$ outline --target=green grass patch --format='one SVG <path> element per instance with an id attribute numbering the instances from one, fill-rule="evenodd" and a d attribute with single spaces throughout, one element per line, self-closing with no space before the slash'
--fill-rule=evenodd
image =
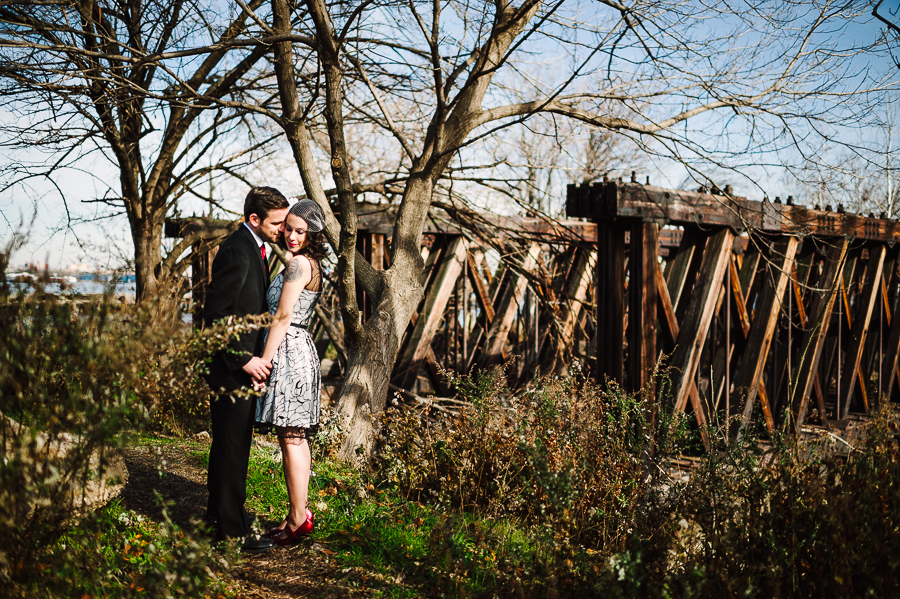
<path id="1" fill-rule="evenodd" d="M 149 432 L 144 432 L 136 433 L 126 432 L 122 434 L 124 442 L 123 445 L 143 447 L 175 446 L 182 447 L 193 445 L 201 446 L 199 443 L 192 442 L 181 437 L 170 436 Z"/>
<path id="2" fill-rule="evenodd" d="M 444 513 L 432 506 L 406 499 L 394 488 L 387 486 L 378 487 L 372 479 L 345 465 L 317 459 L 312 465 L 316 476 L 311 477 L 309 506 L 316 513 L 316 530 L 305 543 L 316 544 L 334 560 L 339 571 L 361 586 L 377 590 L 384 597 L 417 597 L 438 592 L 447 596 L 489 595 L 520 575 L 531 576 L 540 565 L 539 545 L 534 539 L 536 533 L 520 526 L 512 518 L 479 520 L 471 514 Z M 288 511 L 288 500 L 283 478 L 280 455 L 277 449 L 256 445 L 252 450 L 248 480 L 248 508 L 257 513 L 263 521 L 278 522 Z"/>
<path id="3" fill-rule="evenodd" d="M 183 532 L 166 517 L 162 523 L 154 522 L 124 508 L 119 500 L 115 500 L 57 538 L 53 544 L 36 554 L 33 562 L 12 564 L 18 583 L 14 596 L 39 598 L 64 597 L 116 598 L 129 597 L 226 597 L 230 595 L 225 583 L 216 573 L 236 559 L 236 555 L 217 553 L 206 540 Z"/>

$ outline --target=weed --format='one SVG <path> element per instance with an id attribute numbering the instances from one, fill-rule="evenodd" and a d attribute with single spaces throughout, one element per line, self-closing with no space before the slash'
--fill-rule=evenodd
<path id="1" fill-rule="evenodd" d="M 213 572 L 226 567 L 237 556 L 217 553 L 204 539 L 185 535 L 169 518 L 164 508 L 162 522 L 155 523 L 123 508 L 120 502 L 113 501 L 61 535 L 56 541 L 37 554 L 32 562 L 20 562 L 13 565 L 16 583 L 8 596 L 35 597 L 199 597 L 221 596 L 227 591 L 224 582 Z"/>

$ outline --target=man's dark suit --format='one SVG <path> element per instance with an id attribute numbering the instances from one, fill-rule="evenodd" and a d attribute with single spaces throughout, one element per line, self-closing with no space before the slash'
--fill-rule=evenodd
<path id="1" fill-rule="evenodd" d="M 265 336 L 258 329 L 243 334 L 226 349 L 214 354 L 206 380 L 218 396 L 211 405 L 212 435 L 208 475 L 209 500 L 206 517 L 218 520 L 218 537 L 245 537 L 250 531 L 244 504 L 246 497 L 246 484 L 255 401 L 246 399 L 234 399 L 231 392 L 242 387 L 251 387 L 252 379 L 242 368 L 254 356 L 261 356 Z M 212 266 L 211 282 L 207 290 L 203 319 L 207 325 L 229 316 L 240 317 L 265 313 L 267 308 L 265 295 L 268 283 L 267 269 L 261 257 L 259 247 L 251 231 L 243 224 L 219 248 Z"/>

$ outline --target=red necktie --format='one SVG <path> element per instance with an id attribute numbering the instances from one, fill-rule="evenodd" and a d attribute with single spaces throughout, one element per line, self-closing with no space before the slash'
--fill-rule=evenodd
<path id="1" fill-rule="evenodd" d="M 260 248 L 261 256 L 263 261 L 266 262 L 266 250 L 265 245 L 261 245 Z"/>

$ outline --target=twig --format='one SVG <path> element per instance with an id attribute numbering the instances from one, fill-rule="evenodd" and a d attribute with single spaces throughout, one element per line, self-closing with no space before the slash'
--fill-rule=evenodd
<path id="1" fill-rule="evenodd" d="M 389 384 L 389 388 L 394 391 L 415 400 L 419 403 L 438 410 L 455 416 L 458 413 L 437 404 L 437 402 L 444 401 L 448 401 L 456 403 L 466 403 L 448 398 L 427 398 L 423 397 L 401 388 L 393 384 Z"/>

